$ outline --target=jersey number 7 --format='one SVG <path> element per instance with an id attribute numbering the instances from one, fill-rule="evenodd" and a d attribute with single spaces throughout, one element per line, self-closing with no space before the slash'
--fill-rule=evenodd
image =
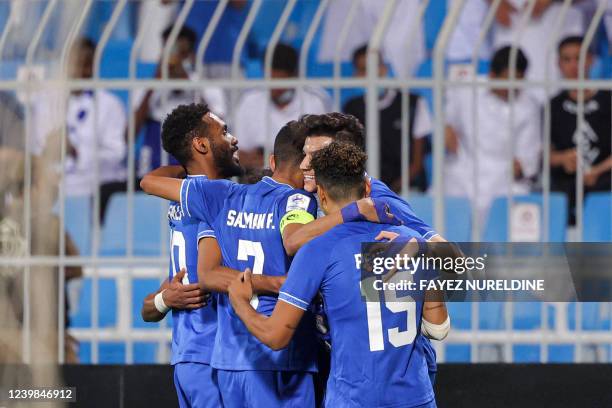
<path id="1" fill-rule="evenodd" d="M 406 330 L 401 332 L 398 326 L 387 330 L 389 341 L 394 347 L 401 347 L 412 343 L 416 337 L 417 331 L 417 326 L 416 305 L 414 300 L 411 296 L 397 297 L 396 291 L 386 290 L 384 293 L 384 302 L 366 301 L 368 329 L 370 351 L 380 351 L 384 350 L 384 340 L 382 318 L 382 309 L 383 305 L 389 310 L 394 313 L 406 313 Z M 396 272 L 388 282 L 398 282 L 407 280 L 411 280 L 412 276 L 408 271 Z"/>
<path id="2" fill-rule="evenodd" d="M 254 262 L 252 268 L 252 273 L 255 275 L 262 274 L 265 257 L 261 242 L 258 242 L 246 240 L 239 240 L 237 260 L 242 261 L 248 261 L 248 257 L 254 257 Z M 250 303 L 253 308 L 257 309 L 259 301 L 258 296 L 254 295 L 251 300 Z"/>

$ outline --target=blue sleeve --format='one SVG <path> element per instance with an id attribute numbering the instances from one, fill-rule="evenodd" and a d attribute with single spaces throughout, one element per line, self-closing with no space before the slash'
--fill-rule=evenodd
<path id="1" fill-rule="evenodd" d="M 383 183 L 381 181 L 372 179 L 372 188 L 370 196 L 373 198 L 379 198 L 387 202 L 393 214 L 403 222 L 406 227 L 414 230 L 421 235 L 424 240 L 429 240 L 438 234 L 433 228 L 418 217 L 408 202 L 400 197 L 392 191 Z"/>
<path id="2" fill-rule="evenodd" d="M 186 179 L 182 182 L 180 196 L 180 202 L 181 208 L 185 217 L 207 222 L 211 224 L 223 206 L 224 201 L 231 191 L 235 183 L 228 180 L 209 180 L 203 177 L 192 177 Z"/>
<path id="3" fill-rule="evenodd" d="M 202 238 L 215 238 L 216 240 L 216 236 L 214 231 L 210 225 L 206 222 L 201 221 L 198 226 L 197 239 L 198 243 Z"/>
<path id="4" fill-rule="evenodd" d="M 313 240 L 302 248 L 298 252 L 291 264 L 286 281 L 280 289 L 278 299 L 288 303 L 303 310 L 307 310 L 312 300 L 316 295 L 324 279 L 327 267 L 327 261 L 330 251 L 323 251 L 323 246 L 317 244 L 319 240 Z"/>

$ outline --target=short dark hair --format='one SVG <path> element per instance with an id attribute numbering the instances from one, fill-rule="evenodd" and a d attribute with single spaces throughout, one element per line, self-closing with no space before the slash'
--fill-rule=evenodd
<path id="1" fill-rule="evenodd" d="M 192 50 L 196 49 L 194 48 L 197 41 L 197 35 L 194 30 L 187 26 L 182 26 L 178 34 L 177 40 L 182 38 L 186 39 L 189 43 Z M 169 25 L 162 33 L 162 38 L 164 43 L 166 42 L 173 28 L 173 25 Z"/>
<path id="2" fill-rule="evenodd" d="M 354 66 L 356 65 L 357 61 L 357 59 L 361 57 L 366 55 L 368 46 L 369 45 L 365 44 L 355 49 L 352 55 L 352 62 Z"/>
<path id="3" fill-rule="evenodd" d="M 490 71 L 499 76 L 504 70 L 510 69 L 510 62 L 511 46 L 506 46 L 497 50 L 494 54 L 491 60 L 490 67 Z M 528 68 L 528 60 L 523 51 L 519 48 L 517 49 L 516 66 L 516 72 L 524 74 Z"/>
<path id="4" fill-rule="evenodd" d="M 558 52 L 560 53 L 562 49 L 563 48 L 568 45 L 575 45 L 582 46 L 582 45 L 584 41 L 584 37 L 575 35 L 573 36 L 568 36 L 561 40 L 558 46 Z M 592 51 L 589 46 L 588 52 L 591 53 Z"/>
<path id="5" fill-rule="evenodd" d="M 291 121 L 281 128 L 276 137 L 274 143 L 273 151 L 275 163 L 278 167 L 293 166 L 299 165 L 303 158 L 303 148 L 306 137 L 304 125 L 297 121 Z"/>
<path id="6" fill-rule="evenodd" d="M 185 168 L 192 158 L 191 147 L 192 140 L 196 137 L 207 137 L 207 125 L 202 119 L 210 110 L 206 104 L 197 104 L 193 103 L 188 105 L 180 105 L 169 114 L 163 122 L 161 135 L 163 148 L 166 151 L 179 161 Z"/>
<path id="7" fill-rule="evenodd" d="M 328 136 L 332 138 L 336 141 L 350 143 L 362 149 L 364 146 L 364 127 L 355 116 L 348 114 L 337 112 L 316 115 L 312 114 L 305 115 L 300 118 L 300 122 L 305 126 L 307 136 L 311 136 L 315 135 L 322 136 Z"/>
<path id="8" fill-rule="evenodd" d="M 296 74 L 298 69 L 298 55 L 296 50 L 292 46 L 282 43 L 278 43 L 273 51 L 272 62 L 272 69 L 283 71 L 289 74 Z"/>
<path id="9" fill-rule="evenodd" d="M 325 189 L 333 200 L 352 199 L 362 197 L 365 193 L 365 171 L 367 156 L 360 148 L 350 143 L 338 142 L 332 142 L 332 143 L 314 153 L 311 161 L 311 165 L 315 173 L 317 183 Z"/>

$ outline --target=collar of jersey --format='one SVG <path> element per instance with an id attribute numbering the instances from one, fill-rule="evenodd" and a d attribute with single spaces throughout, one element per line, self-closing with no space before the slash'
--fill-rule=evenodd
<path id="1" fill-rule="evenodd" d="M 279 182 L 268 176 L 264 176 L 262 179 L 263 182 L 265 182 L 270 185 L 285 185 L 291 188 L 293 188 L 293 187 L 285 183 L 283 183 Z"/>
<path id="2" fill-rule="evenodd" d="M 189 178 L 202 177 L 207 178 L 207 176 L 202 174 L 198 175 L 188 175 L 185 177 Z"/>

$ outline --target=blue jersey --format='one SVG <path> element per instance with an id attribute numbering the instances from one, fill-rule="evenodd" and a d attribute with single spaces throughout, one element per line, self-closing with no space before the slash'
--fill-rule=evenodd
<path id="1" fill-rule="evenodd" d="M 371 406 L 388 407 L 413 407 L 433 401 L 433 392 L 422 348 L 418 346 L 423 302 L 414 302 L 410 297 L 402 298 L 400 292 L 389 292 L 385 295 L 394 299 L 383 299 L 379 302 L 365 302 L 362 296 L 360 260 L 362 242 L 372 242 L 381 230 L 395 231 L 405 237 L 419 237 L 418 233 L 405 227 L 396 227 L 366 222 L 352 222 L 337 226 L 325 234 L 313 240 L 300 249 L 292 263 L 287 279 L 279 294 L 279 299 L 306 310 L 318 291 L 322 293 L 329 322 L 332 344 L 330 377 L 328 381 L 325 405 L 333 407 Z M 397 272 L 397 277 L 405 273 Z"/>
<path id="2" fill-rule="evenodd" d="M 437 235 L 438 235 L 433 228 L 425 223 L 419 218 L 417 217 L 412 208 L 407 201 L 403 199 L 394 192 L 384 183 L 377 179 L 371 178 L 371 190 L 370 197 L 383 200 L 388 203 L 393 214 L 404 223 L 404 225 L 416 231 L 423 239 L 428 240 Z"/>
<path id="3" fill-rule="evenodd" d="M 207 306 L 193 310 L 172 310 L 173 322 L 172 351 L 172 364 L 187 362 L 210 363 L 216 330 L 216 304 L 213 299 Z M 207 223 L 200 223 L 196 220 L 184 216 L 180 204 L 174 202 L 169 205 L 168 215 L 170 230 L 170 242 L 171 246 L 169 276 L 170 281 L 183 267 L 188 271 L 182 283 L 186 284 L 198 282 L 197 272 L 198 250 L 198 240 L 204 237 L 212 235 L 212 230 Z M 202 176 L 197 178 L 206 179 Z"/>
<path id="4" fill-rule="evenodd" d="M 191 188 L 184 183 L 182 190 L 182 205 L 193 216 L 206 220 L 218 214 L 212 225 L 222 253 L 223 265 L 240 271 L 250 268 L 254 274 L 263 274 L 271 276 L 282 276 L 287 273 L 291 259 L 286 255 L 282 240 L 281 225 L 292 215 L 300 212 L 310 214 L 310 219 L 314 219 L 317 209 L 315 197 L 302 190 L 297 190 L 288 185 L 280 183 L 269 177 L 264 177 L 260 182 L 250 185 L 224 185 L 214 181 L 192 183 Z M 310 316 L 305 319 L 295 333 L 294 340 L 283 350 L 273 351 L 249 333 L 246 327 L 235 313 L 226 294 L 218 294 L 218 329 L 211 364 L 215 369 L 230 370 L 315 371 L 314 319 Z M 259 313 L 271 315 L 278 298 L 271 296 L 255 296 L 251 303 Z"/>

